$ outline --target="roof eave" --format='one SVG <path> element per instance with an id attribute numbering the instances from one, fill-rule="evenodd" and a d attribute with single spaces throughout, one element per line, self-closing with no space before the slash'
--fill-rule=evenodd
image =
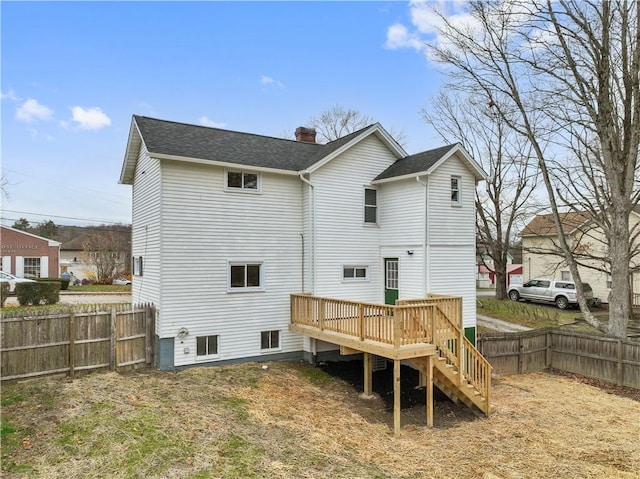
<path id="1" fill-rule="evenodd" d="M 132 185 L 138 159 L 139 150 L 143 143 L 143 140 L 134 116 L 132 119 L 128 140 L 120 176 L 119 183 Z"/>
<path id="2" fill-rule="evenodd" d="M 177 161 L 181 162 L 198 164 L 218 166 L 226 168 L 241 169 L 249 169 L 253 171 L 274 173 L 286 175 L 298 176 L 301 172 L 298 170 L 288 170 L 275 168 L 265 167 L 212 160 L 188 157 L 158 153 L 148 152 L 149 156 L 156 159 L 163 160 Z"/>

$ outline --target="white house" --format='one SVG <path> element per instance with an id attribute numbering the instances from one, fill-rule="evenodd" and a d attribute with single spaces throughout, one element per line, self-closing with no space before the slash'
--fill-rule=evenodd
<path id="1" fill-rule="evenodd" d="M 162 370 L 202 363 L 296 358 L 321 359 L 337 354 L 337 346 L 290 332 L 290 294 L 304 292 L 335 298 L 381 303 L 438 293 L 463 296 L 463 325 L 468 338 L 475 340 L 475 185 L 485 177 L 481 168 L 457 143 L 411 156 L 377 123 L 327 144 L 315 144 L 315 131 L 298 127 L 295 141 L 136 116 L 132 120 L 120 181 L 133 187 L 132 255 L 134 260 L 132 301 L 156 304 L 157 364 Z"/>

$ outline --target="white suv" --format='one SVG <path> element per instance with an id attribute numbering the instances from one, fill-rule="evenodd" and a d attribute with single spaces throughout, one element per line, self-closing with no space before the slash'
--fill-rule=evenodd
<path id="1" fill-rule="evenodd" d="M 565 309 L 572 305 L 577 305 L 577 295 L 574 281 L 570 281 L 542 278 L 533 279 L 521 285 L 513 285 L 509 287 L 508 294 L 509 298 L 514 301 L 522 300 L 555 303 L 559 309 Z M 584 293 L 587 302 L 593 303 L 593 293 L 592 289 L 588 283 L 583 283 Z"/>

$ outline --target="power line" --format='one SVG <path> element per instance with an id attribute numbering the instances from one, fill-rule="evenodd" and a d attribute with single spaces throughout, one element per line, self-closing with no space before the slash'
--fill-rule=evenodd
<path id="1" fill-rule="evenodd" d="M 32 215 L 50 218 L 57 218 L 74 220 L 91 222 L 96 223 L 112 224 L 115 225 L 120 224 L 124 224 L 120 221 L 116 221 L 101 219 L 95 219 L 75 217 L 55 215 L 30 212 L 12 210 L 8 210 L 4 209 L 3 212 L 15 213 L 19 214 Z M 11 221 L 11 219 L 2 217 L 2 219 Z"/>

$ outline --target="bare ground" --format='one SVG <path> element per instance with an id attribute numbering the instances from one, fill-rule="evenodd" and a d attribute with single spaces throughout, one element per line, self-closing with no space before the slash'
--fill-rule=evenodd
<path id="1" fill-rule="evenodd" d="M 424 428 L 424 405 L 408 403 L 403 410 L 401 436 L 392 436 L 392 416 L 382 396 L 366 401 L 352 385 L 302 363 L 269 363 L 267 370 L 257 364 L 210 368 L 195 368 L 176 373 L 142 370 L 124 374 L 109 373 L 88 375 L 72 381 L 55 377 L 2 385 L 3 426 L 16 431 L 5 436 L 2 446 L 2 470 L 5 477 L 68 478 L 102 477 L 215 478 L 221 477 L 296 478 L 541 478 L 636 478 L 640 476 L 640 401 L 612 394 L 574 378 L 542 373 L 496 378 L 493 387 L 493 403 L 497 410 L 490 418 L 476 418 L 469 410 L 440 398 L 436 402 L 435 429 Z"/>

